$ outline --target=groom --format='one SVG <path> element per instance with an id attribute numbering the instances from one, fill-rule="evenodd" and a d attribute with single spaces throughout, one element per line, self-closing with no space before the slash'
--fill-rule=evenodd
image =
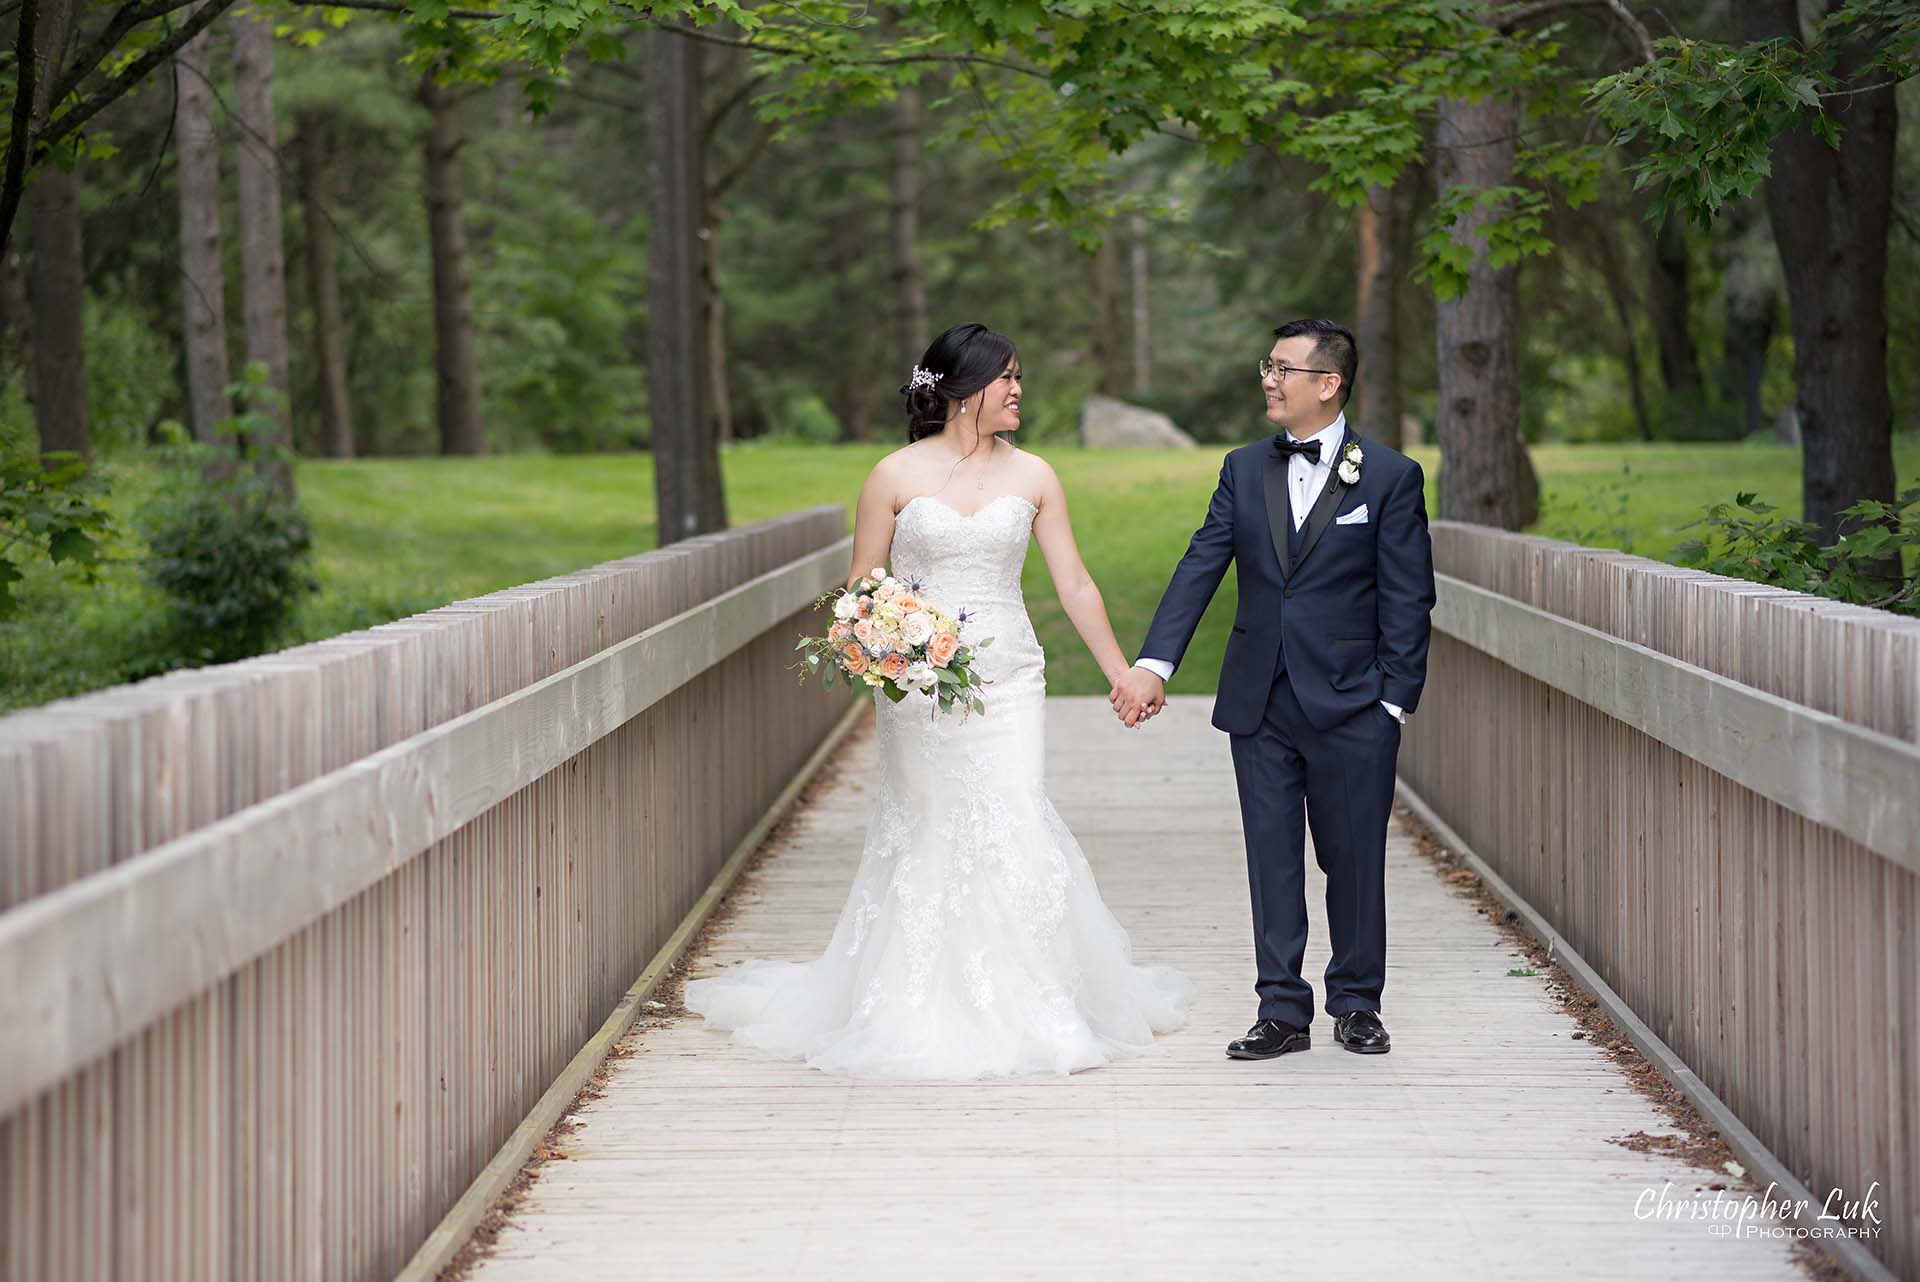
<path id="1" fill-rule="evenodd" d="M 1212 724 L 1230 735 L 1247 851 L 1257 963 L 1258 1022 L 1226 1049 L 1231 1058 L 1264 1059 L 1308 1048 L 1315 999 L 1301 973 L 1307 930 L 1304 884 L 1304 828 L 1311 827 L 1317 861 L 1326 875 L 1332 959 L 1325 974 L 1326 1012 L 1335 1019 L 1335 1040 L 1352 1052 L 1386 1053 L 1391 1043 L 1379 1015 L 1385 967 L 1384 855 L 1401 727 L 1423 689 L 1435 590 L 1421 468 L 1407 456 L 1353 434 L 1343 417 L 1358 362 L 1353 334 L 1332 321 L 1311 319 L 1283 324 L 1260 368 L 1267 418 L 1280 432 L 1227 454 L 1206 515 L 1162 596 L 1136 664 L 1113 691 L 1114 709 L 1132 727 L 1164 706 L 1166 686 L 1230 562 L 1237 562 L 1238 607 L 1221 668 Z"/>

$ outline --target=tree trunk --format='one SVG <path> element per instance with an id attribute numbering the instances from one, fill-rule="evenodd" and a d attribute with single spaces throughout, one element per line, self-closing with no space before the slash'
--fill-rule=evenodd
<path id="1" fill-rule="evenodd" d="M 1893 89 L 1881 87 L 1830 101 L 1843 133 L 1838 151 L 1816 138 L 1804 123 L 1777 137 L 1765 195 L 1787 289 L 1795 350 L 1796 407 L 1803 441 L 1803 517 L 1831 541 L 1844 531 L 1837 512 L 1863 498 L 1892 500 L 1896 489 L 1891 436 L 1893 412 L 1888 382 L 1885 286 L 1897 112 Z M 1742 40 L 1799 39 L 1800 31 L 1796 0 L 1749 0 L 1735 8 Z M 1879 83 L 1886 73 L 1866 67 L 1867 47 L 1858 41 L 1841 49 L 1833 70 L 1842 85 Z"/>
<path id="2" fill-rule="evenodd" d="M 328 121 L 321 111 L 302 112 L 298 125 L 299 153 L 307 236 L 309 288 L 314 314 L 315 358 L 320 380 L 325 449 L 329 457 L 347 459 L 355 456 L 346 367 L 338 273 L 328 209 L 331 199 L 328 165 Z"/>
<path id="3" fill-rule="evenodd" d="M 34 365 L 32 349 L 33 324 L 31 306 L 28 300 L 25 272 L 14 242 L 10 242 L 0 249 L 0 378 L 9 366 L 18 365 L 30 394 Z"/>
<path id="4" fill-rule="evenodd" d="M 1778 259 L 1761 210 L 1752 202 L 1742 200 L 1730 208 L 1725 237 L 1723 355 L 1719 381 L 1723 400 L 1744 405 L 1743 435 L 1753 435 L 1766 425 L 1761 393 L 1769 348 L 1776 320 L 1778 287 Z"/>
<path id="5" fill-rule="evenodd" d="M 1403 444 L 1399 371 L 1400 359 L 1397 298 L 1400 269 L 1397 259 L 1398 223 L 1397 195 L 1393 189 L 1374 184 L 1357 211 L 1357 313 L 1359 361 L 1351 421 L 1362 435 L 1399 446 Z"/>
<path id="6" fill-rule="evenodd" d="M 258 471 L 283 498 L 293 496 L 284 251 L 280 173 L 272 102 L 273 46 L 272 19 L 244 11 L 235 17 L 233 111 L 238 137 L 238 217 L 241 236 L 244 322 L 247 360 L 265 365 L 267 385 L 276 395 L 251 409 L 266 416 L 275 425 L 257 444 L 261 449 Z"/>
<path id="7" fill-rule="evenodd" d="M 729 443 L 734 437 L 726 340 L 726 302 L 723 277 L 718 252 L 719 205 L 709 189 L 702 206 L 701 233 L 699 240 L 701 305 L 706 334 L 707 397 L 710 435 L 717 444 Z"/>
<path id="8" fill-rule="evenodd" d="M 1441 517 L 1517 530 L 1537 520 L 1539 486 L 1519 428 L 1519 399 L 1515 361 L 1515 267 L 1491 267 L 1485 241 L 1476 233 L 1495 213 L 1477 206 L 1452 227 L 1452 238 L 1472 251 L 1468 288 L 1462 296 L 1436 305 L 1437 410 L 1435 433 L 1442 454 L 1438 505 Z M 1493 97 L 1474 103 L 1455 98 L 1442 99 L 1436 131 L 1435 181 L 1438 194 L 1456 185 L 1486 188 L 1512 184 L 1519 109 L 1513 99 Z"/>
<path id="9" fill-rule="evenodd" d="M 30 383 L 41 450 L 91 454 L 84 371 L 84 260 L 77 174 L 62 171 L 56 164 L 42 164 L 27 196 L 33 236 L 33 252 L 29 280 L 35 335 Z M 36 69 L 32 114 L 36 132 L 52 109 L 51 89 L 68 44 L 73 16 L 70 0 L 51 0 L 40 7 L 34 38 Z"/>
<path id="10" fill-rule="evenodd" d="M 1662 380 L 1668 392 L 1697 392 L 1701 385 L 1699 363 L 1690 328 L 1689 259 L 1684 224 L 1678 216 L 1669 216 L 1650 238 L 1652 274 L 1651 307 L 1658 342 Z"/>
<path id="11" fill-rule="evenodd" d="M 1106 230 L 1093 260 L 1094 290 L 1094 358 L 1096 370 L 1096 389 L 1100 395 L 1118 398 L 1126 394 L 1126 363 L 1119 313 L 1116 278 L 1118 250 L 1115 232 Z"/>
<path id="12" fill-rule="evenodd" d="M 893 246 L 895 295 L 899 311 L 899 366 L 903 382 L 931 341 L 925 286 L 918 255 L 921 188 L 919 171 L 920 137 L 920 106 L 918 88 L 909 84 L 899 89 L 890 124 L 891 237 Z"/>
<path id="13" fill-rule="evenodd" d="M 234 415 L 228 390 L 231 380 L 227 342 L 218 149 L 209 76 L 212 51 L 212 33 L 204 31 L 175 54 L 175 132 L 178 161 L 179 219 L 184 346 L 191 432 L 198 441 L 212 443 L 218 440 L 218 426 Z"/>
<path id="14" fill-rule="evenodd" d="M 1150 390 L 1149 303 L 1149 266 L 1146 219 L 1137 213 L 1131 221 L 1130 285 L 1131 289 L 1132 388 L 1135 396 L 1143 396 Z"/>
<path id="15" fill-rule="evenodd" d="M 699 47 L 687 38 L 654 27 L 646 33 L 646 69 L 649 244 L 648 366 L 659 544 L 664 544 L 726 528 L 727 518 L 718 447 L 706 405 L 708 329 L 701 304 L 700 273 L 703 204 L 706 189 Z"/>
<path id="16" fill-rule="evenodd" d="M 33 252 L 30 284 L 35 319 L 34 366 L 34 411 L 42 450 L 90 454 L 90 433 L 85 391 L 84 350 L 84 264 L 77 175 L 50 164 L 40 167 L 28 194 L 33 237 Z"/>
<path id="17" fill-rule="evenodd" d="M 452 96 L 437 83 L 431 70 L 422 78 L 419 96 L 430 117 L 424 152 L 425 180 L 435 305 L 437 410 L 441 450 L 444 455 L 480 455 L 486 452 L 482 398 L 477 374 L 467 258 L 457 168 L 460 141 Z"/>

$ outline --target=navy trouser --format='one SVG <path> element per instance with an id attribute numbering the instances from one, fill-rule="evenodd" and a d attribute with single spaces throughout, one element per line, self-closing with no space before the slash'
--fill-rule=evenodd
<path id="1" fill-rule="evenodd" d="M 1386 938 L 1384 851 L 1393 795 L 1401 724 L 1377 702 L 1328 730 L 1316 730 L 1305 718 L 1284 668 L 1274 680 L 1261 726 L 1252 734 L 1230 736 L 1247 851 L 1257 966 L 1258 1018 L 1310 1025 L 1314 1008 L 1313 991 L 1301 973 L 1307 934 L 1304 861 L 1305 827 L 1311 826 L 1317 861 L 1328 879 L 1327 906 L 1333 956 L 1325 974 L 1326 1012 L 1335 1017 L 1359 1010 L 1379 1010 L 1384 981 Z"/>

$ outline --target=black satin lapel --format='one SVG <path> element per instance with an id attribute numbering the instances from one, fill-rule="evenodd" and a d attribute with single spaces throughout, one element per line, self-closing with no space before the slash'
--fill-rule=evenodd
<path id="1" fill-rule="evenodd" d="M 1264 462 L 1264 495 L 1271 538 L 1283 577 L 1290 577 L 1292 569 L 1288 553 L 1289 542 L 1287 524 L 1292 521 L 1286 481 L 1288 458 L 1269 451 Z"/>
<path id="2" fill-rule="evenodd" d="M 1348 441 L 1355 438 L 1349 428 L 1344 434 L 1336 451 L 1334 469 L 1313 508 L 1302 538 L 1299 562 L 1302 565 L 1331 521 L 1342 497 L 1348 488 L 1338 477 L 1338 463 Z"/>

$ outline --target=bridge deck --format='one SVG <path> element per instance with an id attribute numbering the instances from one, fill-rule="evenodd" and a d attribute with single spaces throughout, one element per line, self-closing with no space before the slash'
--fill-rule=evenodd
<path id="1" fill-rule="evenodd" d="M 481 1282 L 605 1276 L 672 1279 L 1381 1277 L 1766 1279 L 1803 1276 L 1779 1241 L 1716 1238 L 1704 1223 L 1638 1221 L 1634 1201 L 1648 1187 L 1687 1197 L 1711 1178 L 1673 1158 L 1629 1151 L 1610 1138 L 1673 1129 L 1555 1004 L 1540 978 L 1508 976 L 1520 955 L 1438 878 L 1397 823 L 1387 857 L 1391 951 L 1384 1011 L 1394 1052 L 1367 1058 L 1339 1050 L 1322 1015 L 1312 1051 L 1262 1063 L 1228 1061 L 1222 1047 L 1253 1019 L 1248 892 L 1226 738 L 1208 727 L 1206 700 L 1180 699 L 1144 730 L 1125 732 L 1099 699 L 1058 699 L 1049 704 L 1049 792 L 1087 850 L 1107 902 L 1131 933 L 1137 960 L 1175 963 L 1197 980 L 1191 1022 L 1144 1057 L 1060 1079 L 952 1085 L 852 1082 L 742 1051 L 686 1015 L 628 1037 L 630 1056 L 611 1062 L 606 1097 L 591 1103 L 474 1275 Z M 796 820 L 786 841 L 735 895 L 738 908 L 692 968 L 697 975 L 746 956 L 812 957 L 826 944 L 848 883 L 871 795 L 861 780 L 875 749 L 869 732 L 849 748 L 849 769 Z M 1309 854 L 1310 978 L 1326 966 L 1323 881 Z"/>

